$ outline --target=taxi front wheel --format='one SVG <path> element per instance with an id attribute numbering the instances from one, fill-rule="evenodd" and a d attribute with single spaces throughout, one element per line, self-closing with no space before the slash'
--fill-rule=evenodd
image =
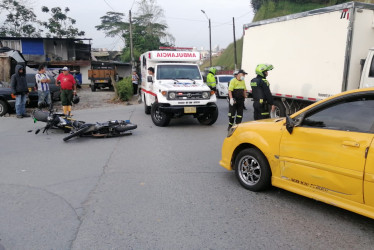
<path id="1" fill-rule="evenodd" d="M 271 171 L 268 163 L 264 155 L 258 150 L 254 148 L 248 148 L 243 150 L 236 156 L 235 163 L 235 173 L 238 180 L 241 185 L 245 188 L 252 191 L 261 191 L 267 189 L 271 184 Z"/>

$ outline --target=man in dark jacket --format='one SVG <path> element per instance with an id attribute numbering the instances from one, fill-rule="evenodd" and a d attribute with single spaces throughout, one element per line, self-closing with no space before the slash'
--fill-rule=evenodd
<path id="1" fill-rule="evenodd" d="M 273 69 L 273 66 L 269 64 L 260 64 L 256 67 L 256 71 L 257 77 L 251 80 L 251 84 L 253 100 L 254 114 L 254 120 L 270 118 L 270 113 L 269 106 L 271 106 L 271 110 L 274 111 L 275 107 L 273 104 L 273 99 L 270 90 L 269 85 L 270 85 L 266 78 L 268 75 L 268 71 Z"/>
<path id="2" fill-rule="evenodd" d="M 21 65 L 16 65 L 15 69 L 15 73 L 11 77 L 11 86 L 12 92 L 16 97 L 16 116 L 17 118 L 30 117 L 30 115 L 26 114 L 26 103 L 27 97 L 29 92 L 26 79 L 26 75 L 24 67 Z"/>

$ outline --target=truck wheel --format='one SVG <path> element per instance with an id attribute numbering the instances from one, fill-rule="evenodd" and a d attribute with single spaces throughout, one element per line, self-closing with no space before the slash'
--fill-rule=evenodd
<path id="1" fill-rule="evenodd" d="M 96 87 L 95 84 L 92 83 L 90 86 L 91 87 L 91 91 L 94 92 L 96 91 Z"/>
<path id="2" fill-rule="evenodd" d="M 158 103 L 154 103 L 151 107 L 151 115 L 153 123 L 157 126 L 163 127 L 168 125 L 170 121 L 171 118 L 166 113 L 162 112 L 159 110 L 160 104 Z"/>
<path id="3" fill-rule="evenodd" d="M 110 91 L 114 91 L 114 87 L 112 83 L 110 83 L 109 88 Z"/>
<path id="4" fill-rule="evenodd" d="M 215 123 L 218 117 L 218 109 L 216 106 L 216 109 L 208 114 L 206 115 L 200 116 L 197 118 L 200 123 L 200 124 L 205 125 L 211 125 Z"/>
<path id="5" fill-rule="evenodd" d="M 147 114 L 147 115 L 151 113 L 151 106 L 147 106 L 145 96 L 145 94 L 143 99 L 144 101 L 145 114 Z"/>
<path id="6" fill-rule="evenodd" d="M 286 115 L 286 109 L 283 103 L 279 100 L 275 100 L 274 102 L 275 110 L 276 117 L 285 117 Z"/>
<path id="7" fill-rule="evenodd" d="M 241 185 L 245 188 L 252 191 L 261 191 L 267 189 L 271 184 L 271 171 L 268 163 L 264 155 L 258 150 L 254 148 L 248 148 L 243 150 L 236 156 L 235 161 L 235 173 L 238 180 Z"/>
<path id="8" fill-rule="evenodd" d="M 8 105 L 5 101 L 1 100 L 0 101 L 0 116 L 4 116 L 8 111 Z"/>

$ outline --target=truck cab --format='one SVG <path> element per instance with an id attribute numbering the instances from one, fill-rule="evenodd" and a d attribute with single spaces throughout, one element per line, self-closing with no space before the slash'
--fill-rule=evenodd
<path id="1" fill-rule="evenodd" d="M 167 126 L 172 118 L 176 118 L 186 115 L 190 115 L 197 119 L 202 125 L 210 125 L 214 124 L 218 117 L 218 111 L 215 94 L 204 82 L 197 63 L 200 59 L 200 55 L 198 52 L 186 51 L 149 51 L 140 56 L 142 77 L 141 90 L 141 95 L 144 105 L 146 114 L 151 114 L 152 120 L 156 126 Z M 148 70 L 149 67 L 153 67 L 155 72 L 153 76 L 149 75 Z"/>
<path id="2" fill-rule="evenodd" d="M 365 59 L 364 63 L 361 76 L 360 84 L 360 88 L 363 88 L 374 87 L 374 48 L 371 48 L 368 53 L 366 60 Z"/>

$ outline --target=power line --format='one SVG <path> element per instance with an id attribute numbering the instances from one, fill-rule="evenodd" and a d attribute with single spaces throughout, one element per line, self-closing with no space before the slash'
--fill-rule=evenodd
<path id="1" fill-rule="evenodd" d="M 109 8 L 113 10 L 114 11 L 116 10 L 105 0 L 103 0 Z"/>
<path id="2" fill-rule="evenodd" d="M 133 7 L 136 1 L 137 0 L 134 0 L 130 9 L 131 11 Z"/>
<path id="3" fill-rule="evenodd" d="M 165 17 L 166 19 L 170 19 L 183 20 L 187 21 L 200 22 L 204 22 L 204 23 L 207 21 L 203 20 L 199 20 L 184 18 L 170 17 Z"/>
<path id="4" fill-rule="evenodd" d="M 203 20 L 199 20 L 186 18 L 174 17 L 169 17 L 167 16 L 164 18 L 169 19 L 182 20 L 186 21 L 199 22 L 204 23 L 207 21 Z M 217 24 L 211 27 L 217 27 L 230 24 L 230 26 L 232 22 L 230 19 L 230 21 L 222 23 L 223 22 L 213 22 L 212 20 L 212 23 Z M 238 17 L 233 17 L 237 20 L 251 13 L 252 12 L 246 12 L 246 13 Z"/>

